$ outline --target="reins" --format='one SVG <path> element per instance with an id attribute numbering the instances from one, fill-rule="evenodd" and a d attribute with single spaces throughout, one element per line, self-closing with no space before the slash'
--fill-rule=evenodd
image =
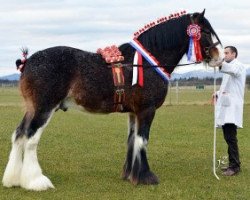
<path id="1" fill-rule="evenodd" d="M 180 64 L 174 65 L 159 65 L 161 66 L 155 65 L 148 65 L 142 64 L 144 65 L 129 64 L 122 64 L 123 67 L 141 67 L 145 68 L 160 67 L 170 67 L 177 66 L 175 67 L 180 66 L 184 66 L 191 65 L 196 64 L 194 65 L 199 64 L 203 62 L 193 62 L 191 63 Z M 108 65 L 109 68 L 112 68 L 112 65 Z"/>

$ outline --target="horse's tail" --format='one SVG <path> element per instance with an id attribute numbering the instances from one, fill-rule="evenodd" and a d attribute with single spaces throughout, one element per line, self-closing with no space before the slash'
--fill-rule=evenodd
<path id="1" fill-rule="evenodd" d="M 18 70 L 22 73 L 24 69 L 26 61 L 27 61 L 28 52 L 28 48 L 21 48 L 22 53 L 23 57 L 22 61 L 21 59 L 16 60 L 16 64 L 17 70 Z"/>
<path id="2" fill-rule="evenodd" d="M 20 94 L 21 92 L 22 97 L 23 97 L 26 115 L 26 118 L 28 115 L 30 119 L 34 115 L 35 105 L 33 95 L 33 89 L 32 84 L 27 78 L 25 73 L 23 73 L 24 70 L 28 60 L 28 48 L 21 48 L 22 56 L 23 57 L 22 59 L 18 59 L 16 60 L 16 64 L 17 70 L 18 70 L 22 73 L 20 77 L 19 84 Z"/>

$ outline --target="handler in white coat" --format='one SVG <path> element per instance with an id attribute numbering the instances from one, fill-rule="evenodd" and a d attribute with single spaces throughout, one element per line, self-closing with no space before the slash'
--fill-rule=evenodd
<path id="1" fill-rule="evenodd" d="M 218 62 L 215 66 L 219 66 L 220 70 L 223 74 L 222 85 L 221 83 L 220 89 L 217 93 L 218 99 L 216 105 L 216 127 L 223 129 L 224 138 L 228 145 L 229 165 L 226 169 L 224 169 L 223 175 L 228 176 L 232 176 L 236 174 L 240 171 L 240 164 L 238 144 L 237 135 L 237 128 L 243 128 L 243 113 L 244 95 L 246 76 L 246 70 L 244 66 L 236 59 L 238 54 L 237 49 L 232 46 L 228 46 L 224 48 L 224 53 L 225 57 L 223 62 Z"/>

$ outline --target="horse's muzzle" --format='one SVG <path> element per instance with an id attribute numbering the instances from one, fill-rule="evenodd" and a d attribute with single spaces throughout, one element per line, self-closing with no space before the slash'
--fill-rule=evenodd
<path id="1" fill-rule="evenodd" d="M 205 47 L 204 50 L 207 58 L 212 59 L 214 59 L 216 56 L 219 57 L 219 52 L 217 48 L 215 47 L 220 44 L 218 41 L 215 43 L 214 43 L 208 47 Z"/>
<path id="2" fill-rule="evenodd" d="M 214 43 L 208 47 L 205 47 L 204 49 L 206 56 L 206 58 L 205 62 L 207 62 L 210 66 L 210 63 L 213 63 L 217 61 L 222 60 L 222 57 L 221 59 L 220 54 L 218 49 L 219 48 L 215 47 L 221 43 L 217 41 L 217 42 Z"/>

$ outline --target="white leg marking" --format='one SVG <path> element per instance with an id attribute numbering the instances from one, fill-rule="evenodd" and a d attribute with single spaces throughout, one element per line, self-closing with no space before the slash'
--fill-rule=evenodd
<path id="1" fill-rule="evenodd" d="M 134 162 L 136 158 L 137 157 L 140 162 L 141 159 L 140 154 L 140 150 L 142 149 L 146 149 L 147 142 L 143 140 L 143 137 L 139 136 L 138 133 L 138 121 L 136 117 L 135 124 L 134 139 L 134 143 L 133 156 L 132 167 L 134 164 Z"/>
<path id="2" fill-rule="evenodd" d="M 20 177 L 22 168 L 23 160 L 22 162 L 22 157 L 24 141 L 25 140 L 24 138 L 20 138 L 17 140 L 15 140 L 16 136 L 16 130 L 12 135 L 12 148 L 9 156 L 9 160 L 5 170 L 4 175 L 2 181 L 3 185 L 6 187 L 19 186 L 20 184 Z"/>
<path id="3" fill-rule="evenodd" d="M 134 165 L 134 164 L 136 157 L 139 159 L 140 162 L 140 151 L 143 147 L 143 138 L 141 136 L 135 135 L 134 142 L 133 156 L 133 160 L 132 164 L 133 163 L 132 165 Z"/>
<path id="4" fill-rule="evenodd" d="M 136 118 L 135 120 L 136 117 L 135 114 L 131 113 L 129 113 L 128 122 L 128 137 L 130 135 L 131 131 L 134 132 L 135 130 L 135 128 L 136 124 L 135 126 L 136 121 L 135 123 Z"/>
<path id="5" fill-rule="evenodd" d="M 29 138 L 25 144 L 24 151 L 24 155 L 23 166 L 21 174 L 21 186 L 26 189 L 31 190 L 39 191 L 44 190 L 46 190 L 50 188 L 54 188 L 53 184 L 51 182 L 47 177 L 42 174 L 42 171 L 40 166 L 38 162 L 37 153 L 37 146 L 43 131 L 49 122 L 54 112 L 54 110 L 53 110 L 50 117 L 47 121 L 47 123 L 37 130 L 37 131 L 33 137 Z"/>

